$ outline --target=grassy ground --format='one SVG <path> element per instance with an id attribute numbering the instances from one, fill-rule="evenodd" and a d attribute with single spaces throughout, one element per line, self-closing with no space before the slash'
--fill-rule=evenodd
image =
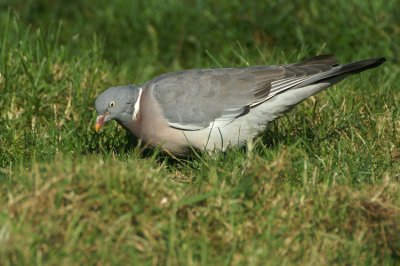
<path id="1" fill-rule="evenodd" d="M 380 1 L 291 1 L 203 1 L 121 1 L 84 1 L 17 0 L 0 2 L 0 265 L 125 265 L 289 265 L 294 264 L 317 265 L 392 265 L 400 263 L 400 60 L 400 6 L 396 0 Z M 143 82 L 161 73 L 188 68 L 288 63 L 320 53 L 334 53 L 343 62 L 384 55 L 389 60 L 382 67 L 354 76 L 305 102 L 286 116 L 270 125 L 269 130 L 247 147 L 234 149 L 222 153 L 175 161 L 156 151 L 143 154 L 117 124 L 110 124 L 100 135 L 94 132 L 95 112 L 93 106 L 96 95 L 111 85 Z"/>

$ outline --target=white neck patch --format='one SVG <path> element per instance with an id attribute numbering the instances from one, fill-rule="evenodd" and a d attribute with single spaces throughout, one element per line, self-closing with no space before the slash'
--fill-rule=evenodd
<path id="1" fill-rule="evenodd" d="M 133 120 L 137 120 L 140 107 L 140 102 L 143 89 L 141 88 L 139 88 L 139 92 L 138 97 L 134 105 L 134 111 L 132 117 Z"/>

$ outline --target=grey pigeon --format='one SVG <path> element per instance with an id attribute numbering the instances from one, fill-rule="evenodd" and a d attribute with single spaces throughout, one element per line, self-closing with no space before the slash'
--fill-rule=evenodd
<path id="1" fill-rule="evenodd" d="M 168 153 L 179 156 L 187 154 L 192 148 L 209 151 L 224 150 L 230 146 L 241 145 L 264 130 L 267 124 L 281 116 L 298 103 L 340 81 L 349 76 L 380 65 L 384 62 L 385 58 L 374 58 L 347 64 L 339 65 L 334 57 L 329 55 L 320 55 L 295 64 L 238 68 L 198 69 L 163 74 L 141 85 L 132 85 L 112 87 L 101 93 L 97 98 L 95 104 L 98 115 L 96 123 L 96 131 L 103 127 L 104 123 L 113 119 L 134 135 L 150 146 L 159 146 Z"/>

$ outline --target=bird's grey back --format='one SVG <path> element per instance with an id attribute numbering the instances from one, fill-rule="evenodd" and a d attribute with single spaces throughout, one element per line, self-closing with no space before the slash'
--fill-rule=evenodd
<path id="1" fill-rule="evenodd" d="M 229 122 L 236 118 L 249 112 L 251 107 L 261 103 L 276 94 L 307 79 L 312 76 L 331 69 L 338 62 L 331 56 L 319 56 L 301 63 L 281 66 L 260 66 L 240 68 L 200 69 L 188 70 L 160 75 L 144 85 L 153 89 L 153 93 L 160 105 L 166 118 L 172 126 L 188 130 L 196 130 L 207 127 L 217 119 Z M 273 82 L 281 81 L 276 85 L 274 91 Z"/>

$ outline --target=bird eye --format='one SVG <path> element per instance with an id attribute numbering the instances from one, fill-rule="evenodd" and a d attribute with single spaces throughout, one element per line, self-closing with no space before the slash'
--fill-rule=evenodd
<path id="1" fill-rule="evenodd" d="M 109 107 L 114 107 L 115 106 L 115 102 L 113 101 L 112 100 L 109 104 Z"/>

